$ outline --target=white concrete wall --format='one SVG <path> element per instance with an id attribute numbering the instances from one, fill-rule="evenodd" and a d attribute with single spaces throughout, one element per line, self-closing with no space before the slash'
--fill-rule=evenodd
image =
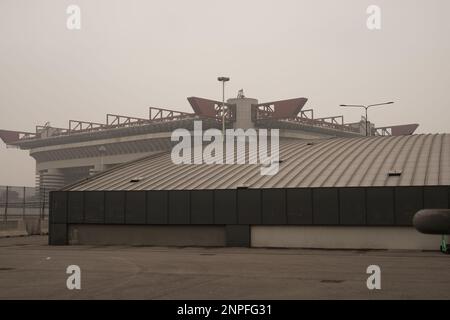
<path id="1" fill-rule="evenodd" d="M 275 247 L 298 248 L 352 249 L 403 249 L 426 250 L 439 250 L 441 236 L 437 235 L 429 235 L 421 234 L 412 227 L 374 227 L 344 226 L 251 226 L 251 247 Z"/>

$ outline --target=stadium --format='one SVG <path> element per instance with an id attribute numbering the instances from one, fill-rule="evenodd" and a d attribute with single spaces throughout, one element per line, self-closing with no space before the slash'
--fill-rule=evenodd
<path id="1" fill-rule="evenodd" d="M 224 103 L 197 97 L 188 98 L 194 113 L 185 113 L 169 109 L 150 107 L 148 119 L 108 114 L 105 124 L 70 120 L 68 128 L 37 127 L 35 133 L 2 131 L 0 136 L 8 145 L 30 150 L 30 154 L 36 161 L 37 185 L 51 191 L 50 208 L 49 244 L 112 244 L 202 246 L 233 246 L 376 249 L 436 249 L 440 236 L 419 234 L 412 226 L 412 217 L 419 209 L 448 208 L 450 191 L 450 137 L 446 134 L 414 134 L 417 124 L 377 127 L 364 119 L 357 123 L 345 123 L 342 115 L 315 119 L 314 110 L 305 108 L 307 98 L 300 98 L 264 103 L 241 95 Z M 201 121 L 204 130 L 227 128 L 279 130 L 280 144 L 279 172 L 272 176 L 261 175 L 259 164 L 175 164 L 171 161 L 172 131 L 181 128 L 193 132 L 195 121 Z M 247 158 L 255 157 L 251 150 L 246 150 Z"/>

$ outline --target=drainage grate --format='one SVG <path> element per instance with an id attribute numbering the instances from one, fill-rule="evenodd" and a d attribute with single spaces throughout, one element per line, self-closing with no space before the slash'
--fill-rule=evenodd
<path id="1" fill-rule="evenodd" d="M 322 283 L 341 283 L 345 280 L 337 280 L 329 279 L 325 279 L 320 281 Z"/>

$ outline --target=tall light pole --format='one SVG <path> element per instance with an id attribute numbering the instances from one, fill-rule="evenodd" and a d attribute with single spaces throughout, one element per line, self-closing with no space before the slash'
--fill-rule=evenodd
<path id="1" fill-rule="evenodd" d="M 218 81 L 222 82 L 222 91 L 223 95 L 222 104 L 222 137 L 224 140 L 225 136 L 225 83 L 231 79 L 228 77 L 218 77 Z"/>
<path id="2" fill-rule="evenodd" d="M 352 105 L 342 104 L 339 106 L 344 107 L 355 107 L 364 108 L 365 110 L 365 128 L 366 134 L 364 135 L 368 136 L 368 109 L 371 107 L 385 105 L 392 104 L 395 102 L 391 101 L 389 102 L 381 103 L 369 105 Z"/>

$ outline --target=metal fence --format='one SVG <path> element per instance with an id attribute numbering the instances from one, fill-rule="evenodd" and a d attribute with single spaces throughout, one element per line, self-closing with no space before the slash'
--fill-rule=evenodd
<path id="1" fill-rule="evenodd" d="M 9 219 L 13 219 L 29 217 L 40 217 L 41 219 L 48 218 L 48 192 L 42 188 L 27 187 L 7 186 L 0 186 L 0 220 L 6 221 Z"/>

